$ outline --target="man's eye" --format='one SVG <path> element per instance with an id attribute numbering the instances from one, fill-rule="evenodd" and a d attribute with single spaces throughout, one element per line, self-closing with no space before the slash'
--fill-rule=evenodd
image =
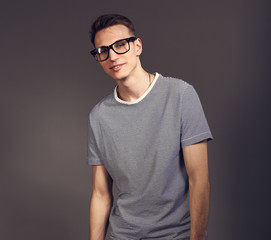
<path id="1" fill-rule="evenodd" d="M 121 41 L 123 42 L 116 43 L 115 46 L 117 48 L 119 48 L 125 46 L 125 42 Z"/>
<path id="2" fill-rule="evenodd" d="M 99 48 L 98 51 L 99 54 L 102 54 L 107 52 L 107 49 L 105 48 Z"/>
<path id="3" fill-rule="evenodd" d="M 120 47 L 124 46 L 124 43 L 120 43 L 119 45 L 118 43 L 118 47 Z"/>

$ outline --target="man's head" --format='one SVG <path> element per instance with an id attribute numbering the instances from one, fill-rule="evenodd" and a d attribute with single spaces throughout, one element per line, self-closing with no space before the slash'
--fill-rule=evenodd
<path id="1" fill-rule="evenodd" d="M 118 25 L 122 25 L 126 26 L 131 34 L 131 35 L 135 36 L 135 29 L 133 24 L 131 20 L 124 16 L 116 14 L 107 14 L 99 17 L 94 21 L 91 27 L 90 33 L 91 35 L 91 41 L 94 47 L 95 47 L 95 39 L 96 33 L 103 29 L 107 28 L 111 26 Z"/>
<path id="2" fill-rule="evenodd" d="M 142 44 L 140 39 L 135 36 L 135 32 L 134 27 L 131 21 L 127 18 L 123 16 L 113 14 L 111 15 L 104 15 L 99 17 L 92 25 L 92 32 L 91 39 L 95 49 L 90 52 L 100 64 L 106 73 L 114 79 L 117 80 L 124 79 L 137 73 L 143 70 L 142 69 L 139 57 L 142 52 Z"/>

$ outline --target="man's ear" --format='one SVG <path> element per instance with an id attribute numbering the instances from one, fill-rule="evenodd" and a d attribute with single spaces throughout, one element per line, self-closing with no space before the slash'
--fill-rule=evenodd
<path id="1" fill-rule="evenodd" d="M 135 43 L 136 55 L 139 56 L 141 55 L 143 49 L 142 48 L 142 42 L 140 38 L 137 38 L 134 43 Z"/>

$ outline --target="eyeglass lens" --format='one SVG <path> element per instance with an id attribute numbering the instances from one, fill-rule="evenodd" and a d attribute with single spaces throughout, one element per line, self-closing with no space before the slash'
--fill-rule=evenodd
<path id="1" fill-rule="evenodd" d="M 130 48 L 129 41 L 125 40 L 120 40 L 116 42 L 112 45 L 112 48 L 116 53 L 121 54 L 125 53 L 130 50 L 128 49 Z M 96 50 L 98 50 L 96 54 L 96 59 L 97 57 L 98 61 L 103 61 L 108 58 L 110 48 L 106 47 L 101 47 Z"/>

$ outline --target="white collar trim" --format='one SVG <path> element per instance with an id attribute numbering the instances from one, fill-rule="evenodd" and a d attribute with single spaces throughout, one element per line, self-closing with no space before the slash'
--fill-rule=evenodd
<path id="1" fill-rule="evenodd" d="M 136 104 L 137 103 L 144 99 L 152 89 L 156 82 L 159 76 L 159 73 L 156 72 L 155 75 L 155 77 L 153 81 L 146 91 L 145 91 L 143 95 L 134 101 L 128 102 L 129 101 L 125 101 L 119 98 L 117 92 L 117 86 L 115 87 L 114 92 L 114 98 L 120 103 L 128 105 Z"/>

